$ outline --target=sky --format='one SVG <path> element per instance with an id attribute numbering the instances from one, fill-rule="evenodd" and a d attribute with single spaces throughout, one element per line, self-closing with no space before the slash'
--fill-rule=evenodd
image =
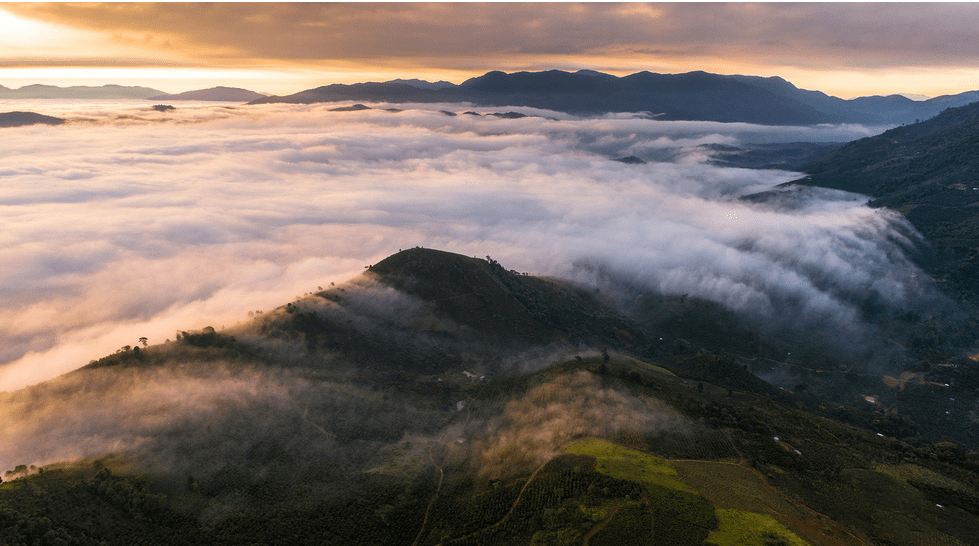
<path id="1" fill-rule="evenodd" d="M 657 3 L 653 4 L 493 3 L 118 3 L 96 4 L 56 3 L 0 3 L 0 85 L 13 88 L 36 83 L 55 85 L 144 85 L 172 93 L 223 85 L 283 95 L 322 85 L 407 78 L 460 82 L 491 70 L 517 71 L 593 69 L 622 76 L 640 71 L 676 73 L 700 70 L 717 73 L 783 77 L 802 88 L 819 90 L 845 98 L 877 94 L 941 95 L 979 89 L 979 43 L 974 36 L 979 24 L 979 5 L 972 3 Z"/>

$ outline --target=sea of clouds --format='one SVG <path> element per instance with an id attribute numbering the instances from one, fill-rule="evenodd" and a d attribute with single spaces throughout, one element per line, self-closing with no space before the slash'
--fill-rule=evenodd
<path id="1" fill-rule="evenodd" d="M 508 111 L 457 105 L 397 105 L 400 110 L 329 111 L 338 105 L 249 105 L 187 103 L 162 113 L 141 102 L 38 101 L 0 104 L 0 110 L 27 110 L 68 118 L 68 124 L 1 129 L 5 142 L 0 159 L 0 392 L 36 383 L 81 366 L 145 336 L 154 344 L 174 337 L 175 330 L 228 326 L 332 282 L 343 282 L 399 249 L 422 246 L 495 259 L 511 270 L 597 282 L 598 270 L 664 293 L 706 297 L 737 311 L 799 322 L 835 322 L 841 329 L 859 318 L 855 301 L 870 294 L 887 305 L 902 306 L 925 293 L 924 278 L 905 256 L 917 235 L 899 215 L 865 206 L 865 197 L 824 190 L 794 190 L 790 197 L 762 204 L 738 200 L 801 176 L 785 171 L 724 168 L 710 164 L 709 144 L 740 146 L 750 143 L 844 141 L 874 134 L 876 129 L 857 126 L 780 127 L 704 122 L 668 122 L 633 114 L 584 119 L 553 112 L 516 109 L 533 117 L 514 119 L 463 114 Z M 648 163 L 636 165 L 612 160 L 637 155 Z"/>

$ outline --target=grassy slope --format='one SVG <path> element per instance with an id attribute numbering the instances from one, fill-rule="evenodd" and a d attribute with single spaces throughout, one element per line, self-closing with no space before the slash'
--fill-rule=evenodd
<path id="1" fill-rule="evenodd" d="M 717 519 L 717 528 L 711 531 L 708 540 L 721 546 L 757 544 L 763 546 L 766 539 L 783 538 L 793 546 L 807 544 L 768 514 L 753 513 L 748 511 L 766 506 L 762 499 L 780 498 L 778 492 L 760 480 L 764 486 L 752 489 L 743 489 L 742 475 L 729 469 L 741 467 L 724 463 L 703 462 L 711 467 L 708 480 L 690 480 L 714 494 L 707 498 L 714 505 L 725 496 L 717 496 L 718 489 L 724 489 L 734 497 L 733 503 L 746 508 L 713 510 L 713 514 Z M 596 457 L 599 471 L 621 479 L 640 482 L 649 490 L 666 490 L 702 494 L 699 489 L 691 486 L 677 468 L 686 462 L 673 462 L 639 451 L 596 438 L 585 438 L 563 447 L 563 452 Z M 692 525 L 696 523 L 705 524 L 710 520 L 702 516 L 688 520 Z M 681 510 L 681 517 L 688 517 L 692 515 L 689 510 Z M 789 508 L 796 507 L 788 503 Z"/>
<path id="2" fill-rule="evenodd" d="M 596 458 L 598 471 L 620 479 L 635 481 L 647 486 L 658 486 L 692 493 L 692 489 L 679 480 L 677 472 L 667 460 L 633 449 L 628 448 L 597 438 L 585 438 L 564 446 L 563 453 L 592 456 Z"/>

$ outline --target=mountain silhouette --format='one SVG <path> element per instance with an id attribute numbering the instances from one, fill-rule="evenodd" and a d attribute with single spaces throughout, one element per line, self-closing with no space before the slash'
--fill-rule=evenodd
<path id="1" fill-rule="evenodd" d="M 63 87 L 35 84 L 13 89 L 4 88 L 0 89 L 0 99 L 143 99 L 162 94 L 160 90 L 138 86 L 123 86 L 111 84 L 100 86 L 77 86 Z"/>
<path id="2" fill-rule="evenodd" d="M 246 102 L 258 99 L 266 96 L 259 93 L 239 88 L 218 86 L 206 89 L 188 91 L 176 94 L 165 94 L 149 97 L 146 100 L 186 100 L 209 101 L 223 101 Z"/>
<path id="3" fill-rule="evenodd" d="M 40 114 L 32 112 L 6 112 L 0 114 L 0 127 L 13 127 L 38 124 L 59 125 L 65 122 L 65 119 Z"/>
<path id="4" fill-rule="evenodd" d="M 411 85 L 402 80 L 381 83 L 333 84 L 285 96 L 274 96 L 257 99 L 250 104 L 283 102 L 304 103 L 343 101 L 414 102 L 467 102 L 480 106 L 525 106 L 585 115 L 597 115 L 613 112 L 645 112 L 666 120 L 702 120 L 780 125 L 810 125 L 822 123 L 855 123 L 879 125 L 910 123 L 933 116 L 945 108 L 964 105 L 979 100 L 979 92 L 969 92 L 916 102 L 903 96 L 867 97 L 845 100 L 816 91 L 801 90 L 780 77 L 728 76 L 699 71 L 681 74 L 661 74 L 642 72 L 620 77 L 589 70 L 573 72 L 550 71 L 508 73 L 492 71 L 456 86 Z"/>

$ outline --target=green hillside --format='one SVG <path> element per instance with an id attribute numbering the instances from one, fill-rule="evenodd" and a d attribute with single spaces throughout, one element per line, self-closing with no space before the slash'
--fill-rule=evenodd
<path id="1" fill-rule="evenodd" d="M 507 270 L 497 262 L 414 248 L 392 256 L 346 284 L 312 293 L 230 329 L 181 332 L 166 343 L 122 350 L 57 379 L 0 396 L 0 455 L 8 462 L 0 489 L 0 544 L 400 544 L 404 545 L 687 544 L 979 544 L 979 455 L 967 425 L 956 442 L 945 435 L 953 426 L 924 427 L 933 404 L 964 387 L 936 387 L 933 369 L 892 376 L 816 374 L 807 384 L 784 390 L 751 372 L 786 349 L 787 337 L 772 335 L 703 301 L 646 295 L 626 310 L 596 292 Z M 812 350 L 804 364 L 832 369 L 838 362 Z M 879 403 L 864 402 L 864 388 L 880 387 Z M 950 361 L 937 354 L 934 370 Z M 829 388 L 851 383 L 836 396 Z M 969 379 L 969 367 L 955 371 Z"/>
<path id="2" fill-rule="evenodd" d="M 950 283 L 949 290 L 972 300 L 979 294 L 979 254 L 975 244 L 979 232 L 979 102 L 957 108 L 951 108 L 928 120 L 892 129 L 880 135 L 857 140 L 799 168 L 810 176 L 796 183 L 846 190 L 872 196 L 871 205 L 891 208 L 903 214 L 933 245 L 937 253 L 924 252 L 918 259 L 931 273 Z"/>

